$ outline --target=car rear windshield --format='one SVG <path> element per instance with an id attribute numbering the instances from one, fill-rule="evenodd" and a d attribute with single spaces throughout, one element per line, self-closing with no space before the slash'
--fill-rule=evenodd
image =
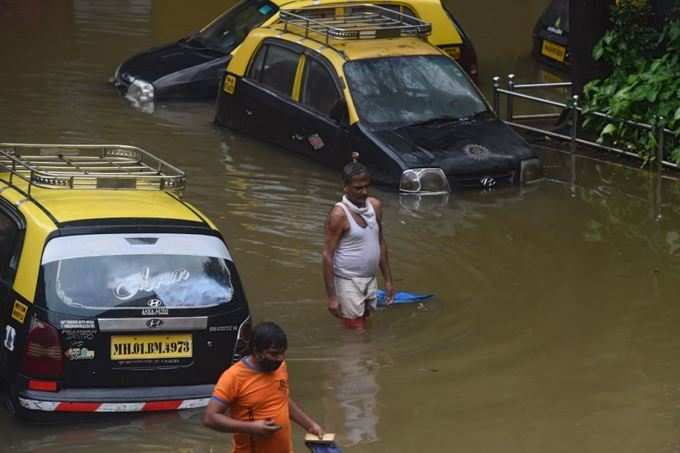
<path id="1" fill-rule="evenodd" d="M 229 52 L 241 43 L 250 30 L 260 25 L 276 13 L 280 9 L 273 3 L 266 0 L 243 0 L 215 20 L 198 33 L 198 37 L 204 46 L 224 52 Z"/>
<path id="2" fill-rule="evenodd" d="M 354 103 L 362 123 L 377 128 L 396 128 L 441 119 L 458 119 L 469 118 L 488 111 L 488 107 L 474 86 L 457 63 L 445 56 L 428 55 L 418 56 L 388 57 L 353 61 L 346 64 L 344 68 Z"/>
<path id="3" fill-rule="evenodd" d="M 111 309 L 136 308 L 188 308 L 212 306 L 229 303 L 234 292 L 228 265 L 231 257 L 223 241 L 216 237 L 184 234 L 108 234 L 58 237 L 49 241 L 44 251 L 42 263 L 42 291 L 47 307 L 57 311 L 91 310 L 99 312 Z"/>

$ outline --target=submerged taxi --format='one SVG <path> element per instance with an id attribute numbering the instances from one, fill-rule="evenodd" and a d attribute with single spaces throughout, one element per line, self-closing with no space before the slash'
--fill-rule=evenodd
<path id="1" fill-rule="evenodd" d="M 473 45 L 460 24 L 440 0 L 347 0 L 340 2 L 336 0 L 241 0 L 201 30 L 176 42 L 143 51 L 130 57 L 116 68 L 111 81 L 133 104 L 142 105 L 160 100 L 213 98 L 217 95 L 219 81 L 232 51 L 241 43 L 252 29 L 262 25 L 266 26 L 278 22 L 280 8 L 300 8 L 325 4 L 337 4 L 341 6 L 348 6 L 368 3 L 381 5 L 435 24 L 429 40 L 433 45 L 438 46 L 458 60 L 466 71 L 476 80 L 477 74 L 477 59 Z"/>
<path id="2" fill-rule="evenodd" d="M 56 412 L 137 412 L 184 409 L 206 405 L 213 386 L 222 371 L 243 354 L 251 323 L 245 295 L 228 247 L 213 223 L 201 212 L 180 198 L 185 181 L 184 172 L 137 147 L 118 145 L 56 145 L 0 144 L 0 333 L 0 377 L 9 387 L 9 406 L 19 415 L 33 416 Z"/>
<path id="3" fill-rule="evenodd" d="M 541 164 L 535 152 L 511 129 L 498 119 L 474 84 L 456 61 L 440 49 L 429 44 L 425 38 L 431 31 L 430 23 L 374 5 L 362 5 L 351 9 L 326 7 L 282 10 L 280 24 L 254 29 L 234 54 L 227 68 L 217 102 L 216 123 L 269 141 L 337 168 L 349 162 L 353 151 L 359 151 L 361 161 L 369 167 L 374 181 L 397 188 L 403 193 L 445 193 L 456 187 L 492 188 L 497 184 L 532 182 L 541 176 Z"/>

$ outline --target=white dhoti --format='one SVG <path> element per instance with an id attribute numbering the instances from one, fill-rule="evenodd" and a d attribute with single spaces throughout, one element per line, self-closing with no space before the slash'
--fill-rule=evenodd
<path id="1" fill-rule="evenodd" d="M 357 319 L 366 316 L 377 307 L 377 299 L 376 295 L 377 289 L 377 282 L 375 277 L 367 277 L 343 278 L 335 276 L 335 285 L 336 295 L 340 308 L 340 313 L 343 318 L 352 319 Z"/>

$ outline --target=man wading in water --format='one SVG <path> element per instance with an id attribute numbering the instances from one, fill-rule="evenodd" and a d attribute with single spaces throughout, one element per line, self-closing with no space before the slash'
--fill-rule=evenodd
<path id="1" fill-rule="evenodd" d="M 367 168 L 357 161 L 358 153 L 353 153 L 353 161 L 345 166 L 343 170 L 344 194 L 341 202 L 337 203 L 330 212 L 325 227 L 325 245 L 323 253 L 323 273 L 328 301 L 328 310 L 335 316 L 341 318 L 347 327 L 363 327 L 370 312 L 376 308 L 376 274 L 379 266 L 384 279 L 386 304 L 393 303 L 394 293 L 386 243 L 383 237 L 382 220 L 382 206 L 379 200 L 368 196 L 370 178 Z"/>

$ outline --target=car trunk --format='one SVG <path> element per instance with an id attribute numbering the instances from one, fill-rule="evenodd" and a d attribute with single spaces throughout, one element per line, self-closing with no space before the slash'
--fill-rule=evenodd
<path id="1" fill-rule="evenodd" d="M 166 316 L 139 317 L 137 313 L 105 313 L 93 320 L 61 320 L 59 324 L 65 359 L 62 388 L 125 387 L 207 384 L 216 382 L 221 372 L 231 364 L 240 323 L 248 316 L 245 310 L 229 311 L 221 309 L 209 314 L 200 309 L 193 313 L 188 310 L 178 313 L 169 312 Z"/>

